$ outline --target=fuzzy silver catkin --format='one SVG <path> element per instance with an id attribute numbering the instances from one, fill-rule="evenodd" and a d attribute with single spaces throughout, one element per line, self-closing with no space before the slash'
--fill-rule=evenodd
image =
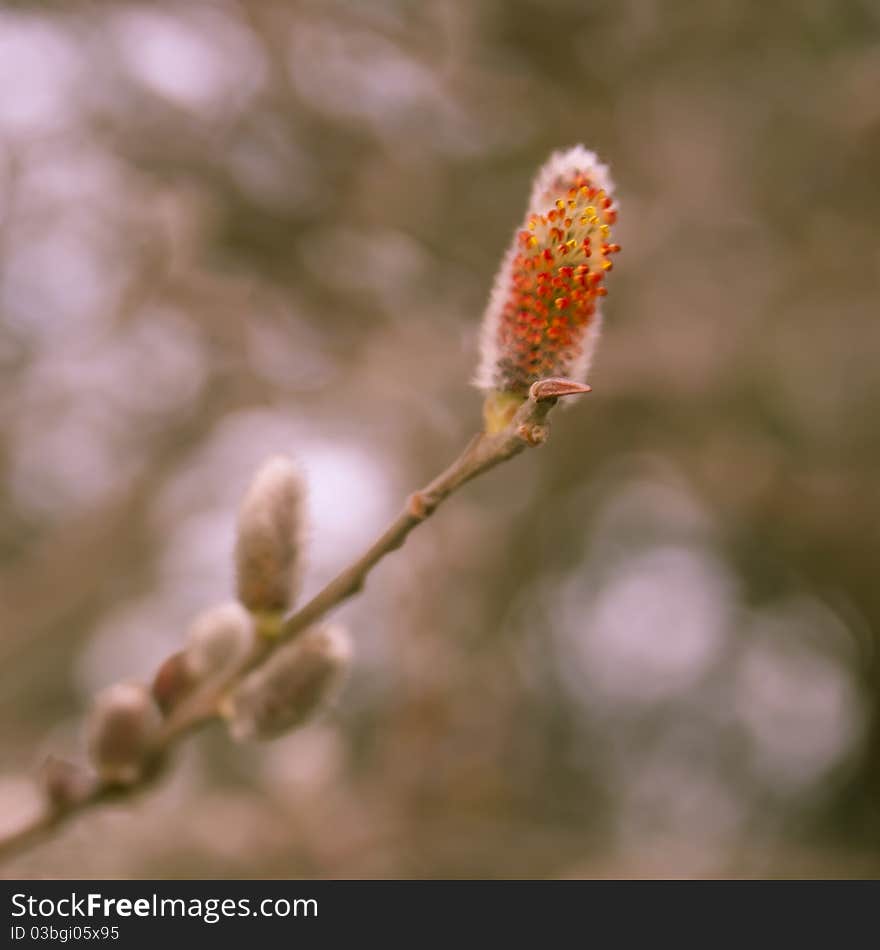
<path id="1" fill-rule="evenodd" d="M 88 747 L 91 760 L 103 780 L 114 784 L 132 784 L 140 778 L 151 756 L 161 723 L 161 715 L 147 687 L 138 683 L 118 683 L 103 691 L 97 698 L 88 723 Z"/>
<path id="2" fill-rule="evenodd" d="M 254 625 L 251 617 L 241 604 L 230 601 L 202 611 L 192 622 L 187 633 L 184 654 L 187 670 L 195 680 L 201 681 L 229 670 L 242 658 L 252 644 L 254 636 Z"/>
<path id="3" fill-rule="evenodd" d="M 240 508 L 235 553 L 237 594 L 242 604 L 255 614 L 277 614 L 288 610 L 294 602 L 300 586 L 302 569 L 304 483 L 298 468 L 284 456 L 275 456 L 263 464 L 252 481 Z"/>
<path id="4" fill-rule="evenodd" d="M 237 741 L 273 738 L 302 723 L 331 698 L 342 682 L 349 668 L 352 652 L 351 642 L 345 631 L 339 627 L 326 625 L 307 630 L 291 643 L 279 648 L 264 665 L 249 675 L 226 700 L 222 711 L 228 721 L 230 734 Z"/>

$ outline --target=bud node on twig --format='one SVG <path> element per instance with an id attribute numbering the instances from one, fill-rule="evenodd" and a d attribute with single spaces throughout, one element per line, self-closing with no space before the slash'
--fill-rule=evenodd
<path id="1" fill-rule="evenodd" d="M 523 424 L 517 427 L 517 434 L 524 442 L 533 447 L 541 445 L 546 442 L 549 436 L 549 426 L 534 424 Z"/>
<path id="2" fill-rule="evenodd" d="M 54 813 L 63 812 L 75 807 L 90 797 L 97 785 L 98 778 L 95 773 L 80 766 L 57 757 L 51 754 L 46 760 L 40 772 L 40 781 L 48 803 Z"/>
<path id="3" fill-rule="evenodd" d="M 420 492 L 413 492 L 407 499 L 406 507 L 408 512 L 411 516 L 420 520 L 424 520 L 430 513 L 425 503 L 424 495 Z"/>

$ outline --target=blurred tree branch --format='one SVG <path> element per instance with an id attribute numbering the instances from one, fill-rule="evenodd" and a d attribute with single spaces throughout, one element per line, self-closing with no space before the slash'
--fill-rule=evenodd
<path id="1" fill-rule="evenodd" d="M 476 434 L 456 460 L 424 488 L 410 495 L 402 511 L 373 544 L 302 607 L 286 616 L 272 636 L 258 636 L 247 654 L 230 673 L 182 702 L 163 722 L 146 767 L 135 782 L 124 784 L 108 780 L 67 782 L 61 797 L 51 795 L 51 776 L 46 780 L 43 806 L 30 821 L 0 840 L 0 858 L 12 857 L 51 836 L 71 819 L 102 803 L 127 798 L 147 789 L 160 775 L 170 749 L 186 735 L 218 717 L 221 700 L 250 672 L 262 666 L 281 645 L 291 640 L 362 589 L 370 572 L 384 557 L 401 547 L 411 531 L 429 517 L 444 500 L 472 479 L 521 453 L 525 448 L 542 444 L 548 438 L 547 415 L 561 396 L 588 392 L 591 387 L 563 379 L 553 378 L 536 382 L 508 425 L 499 432 Z M 66 776 L 67 769 L 77 768 L 51 759 L 45 771 L 55 770 L 55 776 Z"/>

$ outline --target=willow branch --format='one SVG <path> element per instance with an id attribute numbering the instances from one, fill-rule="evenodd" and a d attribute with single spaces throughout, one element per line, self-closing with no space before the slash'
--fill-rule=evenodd
<path id="1" fill-rule="evenodd" d="M 99 782 L 86 789 L 77 799 L 60 807 L 47 800 L 43 811 L 27 824 L 0 839 L 0 859 L 20 853 L 50 837 L 73 818 L 104 802 L 128 798 L 143 790 L 158 776 L 167 754 L 179 740 L 215 718 L 220 700 L 243 676 L 263 663 L 279 646 L 310 626 L 362 589 L 371 570 L 386 556 L 401 547 L 412 530 L 428 518 L 441 503 L 466 483 L 530 447 L 542 444 L 548 437 L 547 417 L 559 397 L 589 391 L 589 387 L 561 379 L 548 379 L 535 383 L 507 427 L 498 432 L 477 434 L 453 463 L 424 487 L 410 495 L 403 509 L 370 547 L 300 608 L 284 618 L 276 636 L 260 638 L 244 661 L 226 678 L 194 696 L 175 710 L 165 723 L 158 739 L 152 766 L 136 784 L 121 786 Z"/>

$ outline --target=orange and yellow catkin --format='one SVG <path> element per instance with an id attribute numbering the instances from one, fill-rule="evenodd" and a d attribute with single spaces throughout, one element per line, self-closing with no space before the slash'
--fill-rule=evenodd
<path id="1" fill-rule="evenodd" d="M 620 247 L 611 238 L 618 213 L 608 169 L 583 145 L 554 153 L 537 174 L 525 220 L 502 262 L 484 318 L 481 342 L 481 360 L 475 381 L 478 387 L 490 393 L 524 397 L 533 383 L 544 378 L 560 376 L 583 382 L 601 326 L 600 300 L 606 293 L 605 278 Z"/>

